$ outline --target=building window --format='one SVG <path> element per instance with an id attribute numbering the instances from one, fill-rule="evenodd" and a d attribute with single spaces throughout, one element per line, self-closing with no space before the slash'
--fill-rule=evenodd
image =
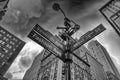
<path id="1" fill-rule="evenodd" d="M 1 40 L 0 41 L 0 42 L 3 46 L 5 43 L 5 42 Z"/>
<path id="2" fill-rule="evenodd" d="M 2 65 L 6 64 L 4 63 L 6 62 L 2 62 Z"/>
<path id="3" fill-rule="evenodd" d="M 10 41 L 10 44 L 14 45 L 16 44 L 12 41 Z"/>
<path id="4" fill-rule="evenodd" d="M 21 42 L 18 43 L 21 44 Z"/>
<path id="5" fill-rule="evenodd" d="M 0 40 L 0 44 L 1 43 L 4 41 Z"/>
<path id="6" fill-rule="evenodd" d="M 6 53 L 9 51 L 5 48 L 3 48 L 2 51 Z"/>
<path id="7" fill-rule="evenodd" d="M 6 55 L 3 54 L 1 54 L 0 57 L 2 58 Z"/>
<path id="8" fill-rule="evenodd" d="M 5 31 L 4 30 L 0 30 L 1 33 L 4 34 L 5 34 Z"/>
<path id="9" fill-rule="evenodd" d="M 19 45 L 16 45 L 16 47 L 19 47 Z"/>
<path id="10" fill-rule="evenodd" d="M 10 56 L 14 53 L 10 52 Z"/>
<path id="11" fill-rule="evenodd" d="M 8 58 L 10 57 L 6 57 L 6 60 L 10 59 Z"/>
<path id="12" fill-rule="evenodd" d="M 10 49 L 12 48 L 12 46 L 8 44 L 5 46 Z"/>
<path id="13" fill-rule="evenodd" d="M 17 42 L 18 40 L 15 38 L 13 38 L 13 41 Z"/>
<path id="14" fill-rule="evenodd" d="M 9 39 L 7 37 L 3 37 L 3 40 L 8 41 Z"/>
<path id="15" fill-rule="evenodd" d="M 7 37 L 9 38 L 13 37 L 9 34 L 7 34 Z"/>

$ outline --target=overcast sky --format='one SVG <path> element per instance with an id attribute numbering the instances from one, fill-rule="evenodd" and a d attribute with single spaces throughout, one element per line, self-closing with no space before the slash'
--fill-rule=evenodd
<path id="1" fill-rule="evenodd" d="M 3 24 L 3 27 L 11 32 L 26 42 L 26 44 L 10 68 L 8 72 L 7 77 L 12 78 L 21 78 L 23 77 L 26 70 L 30 67 L 31 63 L 35 57 L 37 55 L 38 55 L 43 48 L 37 44 L 33 41 L 28 38 L 27 37 L 28 34 L 32 29 L 36 23 L 42 26 L 43 28 L 48 30 L 54 34 L 57 34 L 58 30 L 56 30 L 56 27 L 59 26 L 63 26 L 63 20 L 64 18 L 61 12 L 56 12 L 52 9 L 52 5 L 54 2 L 58 2 L 68 17 L 73 20 L 81 26 L 81 29 L 73 36 L 78 38 L 82 35 L 88 31 L 91 30 L 96 27 L 101 23 L 108 29 L 95 38 L 93 39 L 96 39 L 106 48 L 114 62 L 118 70 L 120 71 L 120 39 L 113 29 L 105 19 L 100 13 L 98 10 L 101 6 L 105 4 L 105 3 L 110 0 L 10 0 L 8 10 L 1 23 L 2 26 Z"/>

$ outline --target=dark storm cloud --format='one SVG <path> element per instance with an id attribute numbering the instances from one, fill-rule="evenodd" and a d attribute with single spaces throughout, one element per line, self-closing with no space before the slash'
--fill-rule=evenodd
<path id="1" fill-rule="evenodd" d="M 4 18 L 3 22 L 2 20 L 3 25 L 8 25 L 8 28 L 10 28 L 12 32 L 19 34 L 24 33 L 25 34 L 26 33 L 28 29 L 27 30 L 26 24 L 28 21 L 28 15 L 25 13 L 24 13 L 22 9 L 18 8 L 12 8 L 8 10 L 8 12 Z"/>
<path id="2" fill-rule="evenodd" d="M 90 8 L 92 6 L 96 3 L 98 3 L 104 0 L 42 0 L 38 1 L 36 0 L 32 2 L 35 2 L 31 5 L 30 6 L 30 1 L 28 0 L 22 1 L 24 0 L 18 1 L 20 0 L 16 1 L 16 6 L 14 6 L 10 5 L 10 7 L 8 11 L 8 14 L 6 14 L 5 19 L 2 21 L 4 25 L 8 25 L 9 28 L 14 32 L 20 35 L 25 36 L 27 36 L 25 35 L 29 33 L 27 32 L 31 32 L 30 31 L 34 26 L 34 24 L 38 23 L 42 25 L 46 24 L 51 20 L 58 14 L 53 10 L 52 9 L 52 5 L 54 2 L 58 2 L 63 10 L 65 11 L 65 13 L 71 17 L 72 16 L 76 16 L 78 14 L 82 16 L 85 11 L 88 10 L 88 6 Z M 26 11 L 28 7 L 28 12 L 25 11 L 26 8 Z M 24 4 L 25 2 L 26 4 L 26 5 Z M 38 4 L 35 3 L 40 3 Z"/>
<path id="3" fill-rule="evenodd" d="M 87 19 L 89 18 L 89 20 L 86 21 L 89 21 L 91 19 L 91 20 L 94 19 L 94 20 L 99 18 L 98 13 L 96 13 L 98 11 L 92 10 L 93 5 L 95 8 L 96 7 L 98 6 L 94 6 L 96 3 L 99 3 L 105 0 L 81 0 L 83 1 L 77 0 L 42 0 L 42 3 L 44 7 L 44 9 L 41 16 L 39 17 L 34 17 L 30 18 L 27 26 L 29 26 L 34 23 L 35 23 L 35 22 L 40 24 L 41 25 L 46 24 L 56 16 L 62 15 L 59 13 L 55 13 L 54 9 L 53 11 L 52 9 L 52 5 L 54 2 L 58 2 L 63 10 L 64 12 L 65 10 L 66 15 L 70 17 L 77 17 L 75 16 L 79 17 L 78 16 L 80 17 L 85 14 L 87 13 L 88 15 L 89 11 L 91 11 L 95 12 L 95 13 L 91 13 L 91 14 L 85 17 L 85 19 L 83 20 L 83 19 L 79 18 L 84 22 L 86 22 L 84 20 Z M 59 23 L 61 20 L 62 22 L 62 20 L 58 18 Z M 55 24 L 54 22 L 53 24 Z M 60 15 L 57 15 L 58 14 Z"/>
<path id="4" fill-rule="evenodd" d="M 33 7 L 31 7 L 30 6 L 30 3 L 28 8 L 29 10 L 29 7 L 31 8 L 28 12 L 26 12 L 22 5 L 23 4 L 24 4 L 24 1 L 19 3 L 21 3 L 21 7 L 20 4 L 17 6 L 10 6 L 8 11 L 7 11 L 6 15 L 2 21 L 3 26 L 4 25 L 7 25 L 8 27 L 6 28 L 8 28 L 13 32 L 14 32 L 23 36 L 26 36 L 24 35 L 28 33 L 26 32 L 28 32 L 33 28 L 33 24 L 35 23 L 39 23 L 38 22 L 42 24 L 44 24 L 48 22 L 48 20 L 55 14 L 52 14 L 49 8 L 51 4 L 52 1 L 49 1 L 47 2 L 43 0 L 42 2 L 41 0 L 41 4 L 35 4 L 33 3 L 31 6 Z M 30 2 L 28 1 L 30 0 L 26 0 L 25 3 L 27 3 L 27 1 Z M 25 6 L 26 10 L 27 10 L 27 8 L 26 8 L 27 6 Z M 17 1 L 16 4 L 18 4 Z M 37 3 L 37 1 L 35 2 L 36 3 Z"/>
<path id="5" fill-rule="evenodd" d="M 65 0 L 65 5 L 66 13 L 71 16 L 73 16 L 77 15 L 81 16 L 87 13 L 91 10 L 92 10 L 93 5 L 94 7 L 98 7 L 99 6 L 94 6 L 96 4 L 102 2 L 104 2 L 104 0 Z"/>
<path id="6" fill-rule="evenodd" d="M 85 11 L 89 8 L 95 4 L 90 4 L 93 3 L 98 3 L 102 1 L 103 0 L 98 1 L 100 0 L 86 0 L 88 1 L 84 0 L 85 1 L 81 0 L 83 1 L 75 0 L 76 1 L 72 0 L 43 0 L 41 1 L 43 6 L 43 11 L 41 11 L 41 16 L 39 17 L 33 17 L 29 19 L 27 26 L 34 26 L 31 24 L 38 23 L 41 25 L 42 25 L 46 24 L 56 16 L 60 16 L 58 14 L 60 13 L 55 13 L 54 9 L 53 11 L 52 9 L 52 5 L 54 2 L 58 2 L 63 10 L 65 11 L 65 13 L 71 17 L 74 16 L 79 16 L 75 14 L 78 14 L 82 16 L 84 12 Z M 96 14 L 92 14 L 92 16 L 95 20 L 96 16 L 98 18 L 97 14 L 95 13 Z M 59 23 L 60 21 L 62 20 L 58 18 Z M 87 15 L 86 18 L 88 17 Z M 85 22 L 84 19 L 83 21 Z M 55 24 L 54 22 L 53 24 Z M 91 20 L 91 17 L 90 18 Z"/>
<path id="7" fill-rule="evenodd" d="M 31 64 L 32 60 L 27 56 L 25 57 L 21 57 L 20 62 L 19 64 L 21 68 L 23 67 L 24 68 L 28 68 Z"/>

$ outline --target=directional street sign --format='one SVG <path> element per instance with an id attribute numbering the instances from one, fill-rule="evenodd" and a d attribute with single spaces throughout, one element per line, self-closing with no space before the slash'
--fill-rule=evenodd
<path id="1" fill-rule="evenodd" d="M 42 35 L 37 32 L 34 30 L 32 30 L 28 36 L 30 38 L 35 41 L 35 42 L 39 44 L 43 47 L 49 51 L 53 54 L 60 59 L 61 59 L 61 52 L 57 49 L 55 45 L 54 45 Z"/>
<path id="2" fill-rule="evenodd" d="M 101 24 L 100 25 L 91 31 L 88 32 L 82 36 L 81 37 L 76 43 L 72 46 L 71 51 L 75 51 L 77 49 L 90 40 L 105 30 L 107 29 Z"/>
<path id="3" fill-rule="evenodd" d="M 54 56 L 54 55 L 58 58 L 62 60 L 65 64 L 65 79 L 67 80 L 71 80 L 71 70 L 70 65 L 72 61 L 73 63 L 72 59 L 72 56 L 70 55 L 74 55 L 74 56 L 77 61 L 78 58 L 81 62 L 80 68 L 82 64 L 83 68 L 82 66 L 83 69 L 87 67 L 89 68 L 90 66 L 83 58 L 83 57 L 81 58 L 73 52 L 77 49 L 90 40 L 105 30 L 107 29 L 101 24 L 99 26 L 92 30 L 87 32 L 87 33 L 82 36 L 81 37 L 79 40 L 77 40 L 73 38 L 72 39 L 72 34 L 73 34 L 78 30 L 80 29 L 80 26 L 73 21 L 69 20 L 65 15 L 61 8 L 60 8 L 59 4 L 55 3 L 54 2 L 53 9 L 57 10 L 56 11 L 60 10 L 63 14 L 65 18 L 64 17 L 65 22 L 64 20 L 64 26 L 66 27 L 58 27 L 58 29 L 63 29 L 63 33 L 62 31 L 59 36 L 56 37 L 56 36 L 52 34 L 48 31 L 44 29 L 40 26 L 37 23 L 31 32 L 29 33 L 28 37 L 34 41 L 39 44 L 51 53 L 49 54 L 43 58 L 42 62 L 50 61 L 49 60 L 50 57 L 51 58 L 51 54 L 53 54 L 52 56 Z M 72 26 L 71 22 L 73 22 L 73 25 L 75 26 Z M 60 36 L 60 40 L 59 38 Z M 83 64 L 84 62 L 84 66 Z M 39 78 L 39 75 L 38 76 Z"/>
<path id="4" fill-rule="evenodd" d="M 52 45 L 53 43 L 54 47 L 55 45 L 57 49 L 58 47 L 61 51 L 61 53 L 64 49 L 63 44 L 61 44 L 55 36 L 48 31 L 44 29 L 40 26 L 39 26 L 37 23 L 33 29 L 34 30 L 38 33 L 45 37 L 45 38 L 51 42 Z"/>

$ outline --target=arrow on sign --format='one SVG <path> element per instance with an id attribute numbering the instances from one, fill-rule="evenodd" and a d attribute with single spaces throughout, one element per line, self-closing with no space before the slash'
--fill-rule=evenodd
<path id="1" fill-rule="evenodd" d="M 100 25 L 91 31 L 88 32 L 82 36 L 81 37 L 76 43 L 72 46 L 71 51 L 75 51 L 77 49 L 90 40 L 105 30 L 107 29 L 101 24 Z"/>

